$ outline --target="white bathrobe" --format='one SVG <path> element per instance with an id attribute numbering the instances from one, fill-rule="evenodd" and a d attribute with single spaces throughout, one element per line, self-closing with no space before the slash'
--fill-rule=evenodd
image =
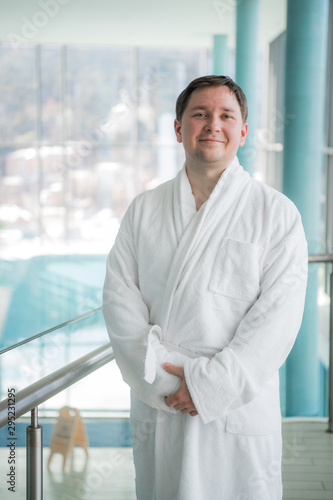
<path id="1" fill-rule="evenodd" d="M 277 500 L 282 498 L 281 471 L 281 426 L 278 370 L 291 350 L 301 323 L 307 278 L 307 248 L 300 216 L 293 203 L 282 194 L 249 177 L 236 158 L 222 175 L 209 198 L 197 212 L 185 168 L 174 179 L 138 196 L 132 203 L 123 219 L 115 244 L 108 258 L 104 294 L 104 315 L 116 359 L 124 379 L 132 388 L 131 421 L 138 500 Z M 192 417 L 167 407 L 163 397 L 174 393 L 179 384 L 179 378 L 167 373 L 161 366 L 166 361 L 184 367 L 187 385 L 199 415 Z"/>

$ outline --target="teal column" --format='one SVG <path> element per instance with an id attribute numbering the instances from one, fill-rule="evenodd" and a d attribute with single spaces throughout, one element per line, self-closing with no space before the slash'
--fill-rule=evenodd
<path id="1" fill-rule="evenodd" d="M 221 75 L 228 76 L 228 52 L 227 39 L 227 35 L 214 35 L 213 58 L 213 74 L 217 75 Z"/>
<path id="2" fill-rule="evenodd" d="M 259 0 L 241 0 L 237 6 L 236 39 L 236 73 L 235 78 L 236 82 L 243 90 L 247 98 L 249 110 L 249 115 L 248 120 L 249 130 L 245 145 L 239 149 L 237 154 L 241 164 L 250 174 L 254 173 L 256 165 L 255 130 L 257 125 L 256 118 L 258 114 L 257 101 L 257 77 L 258 41 L 259 9 Z"/>
<path id="3" fill-rule="evenodd" d="M 293 200 L 301 213 L 309 248 L 309 253 L 321 253 L 321 202 L 322 150 L 324 142 L 324 115 L 328 15 L 328 0 L 288 0 L 287 11 L 287 30 L 286 53 L 284 145 L 283 192 Z M 302 326 L 294 347 L 287 361 L 287 391 L 286 398 L 288 416 L 310 416 L 319 414 L 319 382 L 317 290 L 318 286 L 317 265 L 310 263 L 306 303 Z"/>

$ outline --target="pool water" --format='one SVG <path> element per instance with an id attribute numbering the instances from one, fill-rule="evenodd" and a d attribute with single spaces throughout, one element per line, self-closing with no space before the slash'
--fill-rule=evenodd
<path id="1" fill-rule="evenodd" d="M 36 334 L 96 308 L 102 305 L 102 291 L 105 273 L 106 255 L 42 255 L 27 260 L 11 261 L 0 261 L 0 287 L 2 299 L 0 303 L 0 348 L 13 344 L 22 339 Z"/>

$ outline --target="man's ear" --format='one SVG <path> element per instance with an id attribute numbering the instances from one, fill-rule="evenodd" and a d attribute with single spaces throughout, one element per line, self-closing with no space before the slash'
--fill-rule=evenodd
<path id="1" fill-rule="evenodd" d="M 239 146 L 243 146 L 245 142 L 248 131 L 248 123 L 246 123 L 242 126 L 241 133 L 241 134 Z"/>
<path id="2" fill-rule="evenodd" d="M 176 136 L 177 141 L 178 143 L 182 143 L 181 125 L 180 121 L 176 119 L 174 121 L 174 128 Z"/>

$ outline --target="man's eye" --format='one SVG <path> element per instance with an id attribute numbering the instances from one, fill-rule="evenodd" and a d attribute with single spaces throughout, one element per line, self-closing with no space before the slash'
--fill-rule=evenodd
<path id="1" fill-rule="evenodd" d="M 201 117 L 202 116 L 206 116 L 205 113 L 197 113 L 193 116 L 197 116 Z"/>
<path id="2" fill-rule="evenodd" d="M 231 116 L 226 114 L 227 115 L 223 115 L 223 119 L 224 118 L 228 119 L 231 118 Z"/>

